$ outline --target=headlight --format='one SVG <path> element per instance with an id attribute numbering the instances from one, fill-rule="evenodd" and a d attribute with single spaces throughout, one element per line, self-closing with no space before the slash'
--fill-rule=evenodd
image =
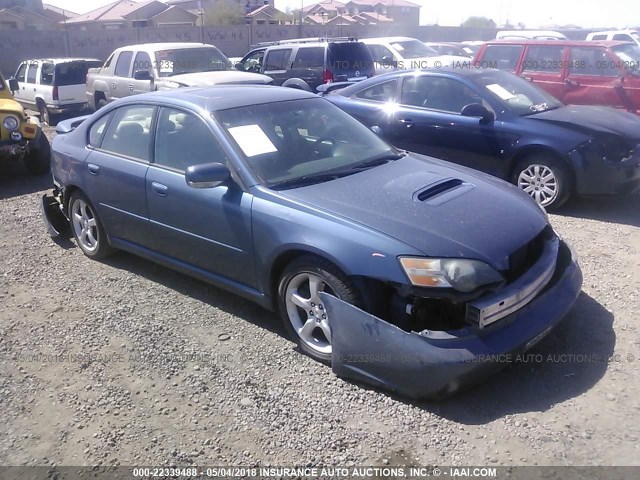
<path id="1" fill-rule="evenodd" d="M 18 128 L 20 123 L 18 118 L 14 116 L 8 116 L 3 119 L 3 120 L 2 124 L 5 129 L 9 131 L 13 131 L 17 129 Z"/>
<path id="2" fill-rule="evenodd" d="M 453 288 L 461 292 L 470 292 L 484 285 L 504 282 L 504 278 L 495 270 L 484 262 L 466 259 L 437 259 L 413 257 L 400 257 L 400 262 L 411 283 L 416 286 L 443 288 Z"/>

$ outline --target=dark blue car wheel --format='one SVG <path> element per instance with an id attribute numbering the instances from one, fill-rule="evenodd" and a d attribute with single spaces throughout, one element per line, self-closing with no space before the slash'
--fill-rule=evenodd
<path id="1" fill-rule="evenodd" d="M 293 261 L 284 270 L 279 285 L 279 308 L 286 331 L 304 353 L 324 363 L 329 363 L 331 359 L 331 322 L 339 320 L 329 318 L 319 296 L 319 292 L 326 292 L 356 306 L 360 306 L 362 297 L 352 281 L 331 263 L 323 259 L 312 256 L 304 256 Z"/>
<path id="2" fill-rule="evenodd" d="M 546 209 L 551 210 L 559 208 L 569 198 L 571 191 L 571 176 L 568 170 L 560 161 L 543 154 L 535 154 L 526 157 L 518 163 L 513 175 L 513 182 L 526 193 L 530 195 L 537 203 Z"/>

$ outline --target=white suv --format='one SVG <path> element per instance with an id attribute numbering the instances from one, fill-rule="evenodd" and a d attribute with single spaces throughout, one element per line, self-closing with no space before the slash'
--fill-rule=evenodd
<path id="1" fill-rule="evenodd" d="M 640 46 L 640 33 L 635 30 L 612 30 L 610 31 L 605 31 L 593 32 L 587 35 L 586 40 L 589 41 L 599 41 L 606 40 L 623 41 L 632 42 Z"/>
<path id="2" fill-rule="evenodd" d="M 49 124 L 55 123 L 55 116 L 64 112 L 79 112 L 87 107 L 85 95 L 85 84 L 87 72 L 89 68 L 101 66 L 102 62 L 96 59 L 74 58 L 52 58 L 44 59 L 27 60 L 21 63 L 16 72 L 15 76 L 20 90 L 14 92 L 14 98 L 26 108 L 38 110 L 40 116 L 40 120 Z"/>
<path id="3" fill-rule="evenodd" d="M 379 74 L 399 69 L 418 69 L 435 67 L 436 68 L 450 66 L 455 62 L 469 62 L 469 58 L 460 56 L 441 55 L 435 50 L 429 47 L 421 41 L 410 37 L 380 37 L 363 39 L 359 40 L 368 47 L 372 55 L 375 66 L 375 73 Z"/>

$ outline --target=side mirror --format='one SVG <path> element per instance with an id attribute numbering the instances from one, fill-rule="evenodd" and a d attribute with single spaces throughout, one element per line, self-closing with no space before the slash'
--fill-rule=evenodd
<path id="1" fill-rule="evenodd" d="M 136 80 L 144 80 L 149 81 L 153 80 L 153 78 L 151 74 L 148 70 L 136 70 L 134 73 L 133 78 Z"/>
<path id="2" fill-rule="evenodd" d="M 15 92 L 19 90 L 19 86 L 18 82 L 15 78 L 11 78 L 8 80 L 9 84 L 9 89 L 13 92 Z"/>
<path id="3" fill-rule="evenodd" d="M 382 134 L 382 130 L 379 126 L 375 125 L 374 125 L 370 127 L 370 130 L 374 132 L 376 135 L 381 136 Z"/>
<path id="4" fill-rule="evenodd" d="M 489 123 L 493 122 L 495 118 L 494 114 L 481 104 L 479 103 L 472 103 L 464 106 L 461 112 L 461 116 L 472 117 L 476 117 L 480 118 L 480 123 Z"/>
<path id="5" fill-rule="evenodd" d="M 190 187 L 197 188 L 214 188 L 223 184 L 231 178 L 230 172 L 226 166 L 220 163 L 207 163 L 188 167 L 185 174 L 185 180 Z"/>
<path id="6" fill-rule="evenodd" d="M 238 62 L 235 64 L 235 68 L 240 71 L 245 71 L 244 63 Z"/>

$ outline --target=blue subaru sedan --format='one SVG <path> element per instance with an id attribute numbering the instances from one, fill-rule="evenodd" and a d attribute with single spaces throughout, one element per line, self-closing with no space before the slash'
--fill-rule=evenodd
<path id="1" fill-rule="evenodd" d="M 276 87 L 222 86 L 139 95 L 118 101 L 89 116 L 60 122 L 52 147 L 53 195 L 43 196 L 43 208 L 52 236 L 62 229 L 61 218 L 69 225 L 79 247 L 89 258 L 102 259 L 114 249 L 125 250 L 206 281 L 280 313 L 287 332 L 305 354 L 331 364 L 336 374 L 417 397 L 444 397 L 502 367 L 501 355 L 524 351 L 541 339 L 567 314 L 581 290 L 582 275 L 571 249 L 552 229 L 544 212 L 526 193 L 496 178 L 392 147 L 372 131 L 323 98 L 302 91 Z"/>

